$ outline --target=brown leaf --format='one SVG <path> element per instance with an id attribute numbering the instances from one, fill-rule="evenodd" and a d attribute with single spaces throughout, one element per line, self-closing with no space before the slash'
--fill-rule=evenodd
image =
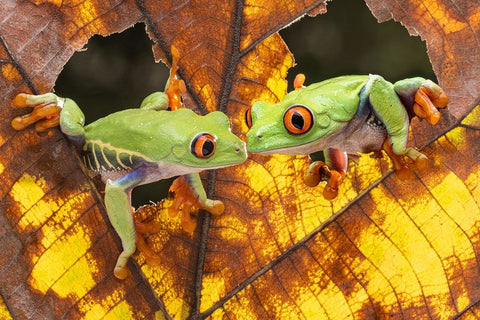
<path id="1" fill-rule="evenodd" d="M 253 0 L 245 3 L 199 2 L 181 4 L 152 1 L 120 2 L 86 1 L 76 2 L 44 1 L 16 3 L 4 0 L 0 7 L 6 18 L 0 24 L 2 123 L 0 127 L 1 220 L 0 287 L 0 316 L 19 318 L 152 318 L 157 310 L 159 318 L 198 318 L 217 317 L 251 319 L 290 318 L 466 318 L 478 315 L 479 287 L 480 166 L 479 162 L 480 106 L 470 111 L 480 95 L 478 79 L 478 5 L 441 1 L 397 1 L 389 7 L 373 0 L 367 2 L 379 19 L 393 16 L 426 39 L 437 75 L 452 99 L 449 111 L 462 122 L 449 118 L 434 128 L 416 122 L 412 138 L 418 146 L 426 144 L 424 151 L 434 163 L 431 171 L 416 173 L 412 180 L 402 183 L 392 173 L 388 161 L 362 157 L 358 166 L 352 166 L 338 198 L 332 203 L 321 198 L 322 187 L 308 188 L 303 183 L 306 157 L 252 156 L 244 165 L 207 173 L 203 178 L 209 195 L 225 202 L 226 212 L 218 218 L 201 213 L 196 233 L 191 237 L 182 232 L 179 219 L 169 218 L 165 211 L 169 201 L 137 211 L 138 218 L 160 220 L 164 229 L 147 239 L 162 259 L 161 266 L 147 266 L 141 253 L 131 265 L 131 275 L 121 283 L 111 273 L 121 244 L 111 228 L 96 190 L 78 165 L 77 158 L 57 130 L 44 138 L 29 130 L 15 134 L 8 124 L 17 111 L 10 108 L 10 101 L 18 91 L 48 92 L 65 62 L 94 33 L 107 34 L 120 31 L 136 22 L 144 20 L 155 43 L 156 59 L 170 59 L 169 47 L 173 44 L 181 51 L 180 72 L 188 87 L 187 106 L 202 113 L 220 109 L 231 117 L 234 131 L 242 136 L 248 130 L 243 122 L 244 109 L 255 100 L 277 101 L 286 92 L 285 76 L 294 59 L 276 32 L 306 13 L 325 10 L 322 1 L 301 4 Z"/>
<path id="2" fill-rule="evenodd" d="M 41 93 L 50 91 L 60 70 L 75 50 L 80 50 L 92 34 L 109 35 L 143 20 L 147 25 L 151 36 L 164 52 L 157 57 L 170 57 L 169 48 L 174 43 L 181 52 L 181 74 L 186 81 L 193 104 L 189 106 L 203 113 L 215 109 L 224 110 L 236 87 L 255 80 L 263 90 L 268 90 L 264 83 L 269 77 L 267 67 L 240 82 L 234 81 L 246 74 L 237 71 L 251 66 L 242 66 L 245 57 L 256 54 L 265 64 L 276 63 L 267 59 L 274 49 L 286 56 L 291 65 L 292 59 L 275 31 L 314 9 L 321 1 L 298 5 L 294 3 L 287 6 L 272 4 L 262 8 L 259 3 L 208 3 L 201 2 L 170 6 L 166 3 L 151 1 L 124 1 L 115 3 L 91 0 L 78 2 L 52 1 L 23 2 L 5 1 L 0 5 L 4 18 L 0 24 L 0 47 L 2 110 L 0 171 L 2 176 L 2 264 L 1 293 L 10 314 L 20 318 L 38 318 L 121 317 L 151 318 L 158 309 L 168 318 L 198 313 L 203 264 L 197 264 L 204 250 L 185 234 L 175 231 L 175 220 L 169 222 L 164 236 L 175 239 L 164 246 L 159 240 L 153 246 L 166 252 L 172 247 L 165 264 L 153 270 L 156 274 L 150 278 L 148 270 L 141 273 L 138 265 L 132 266 L 132 275 L 120 283 L 112 275 L 113 264 L 119 252 L 120 244 L 109 224 L 100 199 L 93 185 L 78 165 L 77 158 L 58 131 L 52 131 L 48 136 L 40 137 L 30 130 L 15 134 L 8 123 L 18 112 L 10 107 L 12 97 L 19 92 Z M 272 77 L 285 88 L 284 78 L 288 65 Z M 250 102 L 242 100 L 242 93 L 237 93 L 238 102 L 245 105 Z M 168 286 L 164 293 L 157 287 L 156 282 Z M 272 16 L 268 10 L 274 10 L 278 15 Z M 204 234 L 199 241 L 206 243 Z"/>

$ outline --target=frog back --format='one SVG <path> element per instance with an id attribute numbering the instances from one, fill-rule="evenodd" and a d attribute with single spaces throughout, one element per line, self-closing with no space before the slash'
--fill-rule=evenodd
<path id="1" fill-rule="evenodd" d="M 292 100 L 299 104 L 310 106 L 316 106 L 323 112 L 327 112 L 332 120 L 339 122 L 346 122 L 353 118 L 360 103 L 361 90 L 362 91 L 369 79 L 369 75 L 348 75 L 329 79 L 310 85 L 303 89 L 291 92 L 292 96 Z"/>
<path id="2" fill-rule="evenodd" d="M 171 141 L 172 137 L 175 133 L 175 122 L 172 118 L 172 112 L 168 111 L 162 111 L 135 109 L 127 109 L 109 115 L 90 124 L 85 127 L 84 161 L 89 168 L 102 171 L 105 170 L 132 169 L 142 162 L 157 162 L 167 157 L 172 152 L 168 145 Z"/>

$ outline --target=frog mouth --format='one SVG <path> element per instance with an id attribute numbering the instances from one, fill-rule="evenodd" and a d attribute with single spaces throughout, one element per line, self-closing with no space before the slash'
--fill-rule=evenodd
<path id="1" fill-rule="evenodd" d="M 318 142 L 307 142 L 307 143 L 295 145 L 296 146 L 291 146 L 279 147 L 266 150 L 264 149 L 258 151 L 256 150 L 249 150 L 249 152 L 254 154 L 269 155 L 275 154 L 288 155 L 305 155 L 320 150 L 322 148 Z"/>

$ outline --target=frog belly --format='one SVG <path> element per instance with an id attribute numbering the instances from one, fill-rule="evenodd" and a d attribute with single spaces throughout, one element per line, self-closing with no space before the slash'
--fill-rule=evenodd
<path id="1" fill-rule="evenodd" d="M 367 153 L 381 150 L 383 143 L 387 137 L 387 130 L 376 130 L 369 127 L 362 127 L 359 131 L 355 132 L 354 136 L 347 137 L 335 143 L 328 147 L 341 150 L 349 154 L 363 153 Z"/>

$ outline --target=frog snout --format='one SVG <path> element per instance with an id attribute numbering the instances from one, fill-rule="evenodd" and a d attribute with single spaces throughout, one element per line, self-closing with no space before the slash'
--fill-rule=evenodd
<path id="1" fill-rule="evenodd" d="M 245 142 L 241 141 L 236 145 L 235 150 L 235 154 L 241 157 L 245 160 L 247 156 L 247 147 Z"/>
<path id="2" fill-rule="evenodd" d="M 261 149 L 260 146 L 262 143 L 262 139 L 264 138 L 264 134 L 262 132 L 263 130 L 251 130 L 246 134 L 247 140 L 247 150 L 250 152 L 257 152 Z"/>
<path id="3" fill-rule="evenodd" d="M 255 139 L 262 140 L 263 138 L 263 134 L 259 131 L 254 132 L 254 131 L 250 129 L 247 133 L 246 138 L 247 136 L 247 144 L 253 143 Z"/>

